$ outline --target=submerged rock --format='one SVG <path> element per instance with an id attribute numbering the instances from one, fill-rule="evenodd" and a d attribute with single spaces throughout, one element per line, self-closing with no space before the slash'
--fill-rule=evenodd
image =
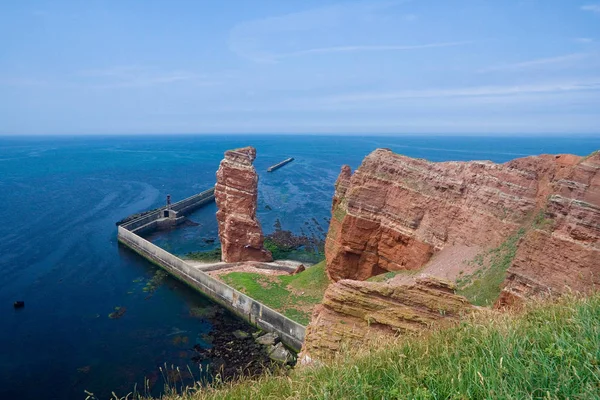
<path id="1" fill-rule="evenodd" d="M 126 312 L 126 307 L 122 307 L 118 306 L 114 308 L 115 311 L 109 314 L 108 317 L 111 319 L 118 319 L 122 317 Z"/>

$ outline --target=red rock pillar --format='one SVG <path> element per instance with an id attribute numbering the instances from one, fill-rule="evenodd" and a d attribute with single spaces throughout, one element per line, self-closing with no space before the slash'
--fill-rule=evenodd
<path id="1" fill-rule="evenodd" d="M 215 198 L 218 209 L 217 217 L 222 253 L 222 260 L 226 262 L 253 261 L 272 261 L 272 254 L 263 247 L 264 238 L 261 227 L 256 217 L 258 176 L 252 164 L 256 156 L 256 149 L 252 147 L 246 147 L 238 149 L 226 151 L 217 173 L 217 182 L 215 188 Z"/>

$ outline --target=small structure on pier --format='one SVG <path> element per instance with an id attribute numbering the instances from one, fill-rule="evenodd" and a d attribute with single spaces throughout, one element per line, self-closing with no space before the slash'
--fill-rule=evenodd
<path id="1" fill-rule="evenodd" d="M 293 161 L 294 161 L 294 157 L 290 157 L 272 166 L 267 169 L 268 172 L 272 172 Z"/>

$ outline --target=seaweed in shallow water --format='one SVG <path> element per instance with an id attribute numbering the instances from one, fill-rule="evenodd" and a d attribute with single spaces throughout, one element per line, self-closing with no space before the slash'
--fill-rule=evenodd
<path id="1" fill-rule="evenodd" d="M 107 316 L 111 319 L 116 319 L 120 318 L 124 315 L 126 311 L 126 307 L 115 306 L 114 311 Z"/>
<path id="2" fill-rule="evenodd" d="M 151 297 L 153 293 L 157 290 L 164 280 L 168 275 L 165 271 L 161 270 L 157 270 L 152 278 L 148 281 L 143 289 L 143 291 L 149 293 L 148 297 L 146 298 Z"/>

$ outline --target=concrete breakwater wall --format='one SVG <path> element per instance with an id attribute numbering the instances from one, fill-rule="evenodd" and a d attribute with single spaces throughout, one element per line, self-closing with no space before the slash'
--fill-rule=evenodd
<path id="1" fill-rule="evenodd" d="M 277 333 L 285 344 L 297 351 L 301 349 L 305 333 L 305 327 L 301 325 L 220 281 L 212 277 L 182 260 L 123 227 L 118 226 L 118 240 L 125 245 L 149 260 L 155 263 L 213 300 L 227 308 L 250 323 L 266 331 Z"/>
<path id="2" fill-rule="evenodd" d="M 290 157 L 272 166 L 267 169 L 268 172 L 272 172 L 293 161 L 294 161 L 294 157 Z"/>
<path id="3" fill-rule="evenodd" d="M 225 307 L 251 324 L 269 332 L 277 333 L 284 344 L 297 351 L 301 349 L 305 334 L 305 327 L 261 303 L 223 283 L 161 248 L 146 240 L 137 234 L 141 231 L 146 231 L 157 227 L 160 220 L 164 218 L 165 208 L 118 226 L 118 241 L 133 250 L 145 258 L 163 268 L 168 272 L 209 298 Z M 189 210 L 189 207 L 195 207 L 200 203 L 205 204 L 215 198 L 213 189 L 209 196 L 208 191 L 192 197 L 197 197 L 194 201 L 187 199 L 172 205 L 172 210 L 176 205 L 179 210 Z"/>
<path id="4" fill-rule="evenodd" d="M 126 222 L 120 225 L 121 226 L 132 232 L 141 233 L 154 230 L 162 225 L 174 222 L 176 223 L 182 221 L 181 217 L 210 202 L 214 201 L 214 187 L 193 196 L 172 204 L 169 209 L 163 207 L 132 220 Z"/>

